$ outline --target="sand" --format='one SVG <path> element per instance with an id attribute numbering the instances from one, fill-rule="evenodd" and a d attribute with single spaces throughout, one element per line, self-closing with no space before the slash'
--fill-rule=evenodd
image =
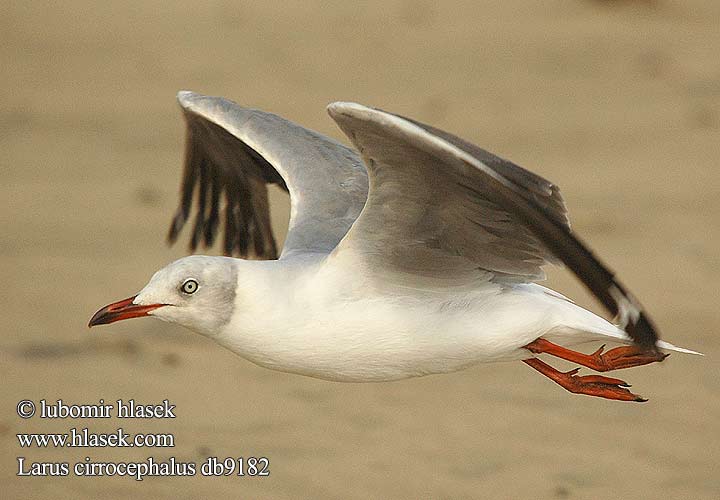
<path id="1" fill-rule="evenodd" d="M 244 2 L 12 2 L 0 6 L 0 59 L 4 96 L 0 103 L 0 148 L 2 154 L 0 266 L 3 326 L 0 401 L 2 498 L 363 498 L 720 499 L 720 334 L 720 317 L 716 311 L 720 232 L 720 3 L 713 1 L 548 1 L 516 2 Z M 674 354 L 665 363 L 620 373 L 649 403 L 625 404 L 569 394 L 520 363 L 479 366 L 454 374 L 383 384 L 336 384 L 262 369 L 186 330 L 149 319 L 88 330 L 85 323 L 98 307 L 136 293 L 156 269 L 185 253 L 184 243 L 168 249 L 163 238 L 177 200 L 184 127 L 173 96 L 179 88 L 226 96 L 244 104 L 269 110 L 344 140 L 323 109 L 332 100 L 352 100 L 397 112 L 442 127 L 552 179 L 562 187 L 576 231 L 615 269 L 651 312 L 666 340 L 707 353 L 705 358 Z M 270 477 L 149 477 L 140 482 L 127 477 L 17 477 L 17 457 L 48 462 L 167 460 L 202 462 L 207 457 L 269 457 Z M 15 406 L 21 399 L 91 403 L 133 398 L 150 404 L 169 399 L 176 407 L 176 419 L 144 420 L 19 419 Z M 102 431 L 173 433 L 175 448 L 91 448 L 21 449 L 15 434 L 65 432 L 74 427 Z M 550 284 L 597 311 L 598 306 L 568 272 L 552 271 Z M 281 236 L 287 220 L 287 201 L 275 192 L 274 221 Z"/>

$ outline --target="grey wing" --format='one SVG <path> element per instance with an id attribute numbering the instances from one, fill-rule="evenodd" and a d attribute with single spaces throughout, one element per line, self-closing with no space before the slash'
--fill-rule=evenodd
<path id="1" fill-rule="evenodd" d="M 289 192 L 291 205 L 290 223 L 282 255 L 298 252 L 330 252 L 342 238 L 362 209 L 367 196 L 367 173 L 356 152 L 329 138 L 270 113 L 242 107 L 229 100 L 184 91 L 178 93 L 178 102 L 183 110 L 187 125 L 186 154 L 179 206 L 171 224 L 168 240 L 174 243 L 190 215 L 196 197 L 195 221 L 190 241 L 192 251 L 200 244 L 212 246 L 220 225 L 224 224 L 224 254 L 269 259 L 277 258 L 277 250 L 271 227 L 267 185 L 275 184 Z"/>
<path id="2" fill-rule="evenodd" d="M 335 251 L 336 257 L 348 256 L 379 282 L 395 281 L 395 285 L 434 289 L 475 284 L 479 281 L 526 282 L 544 278 L 541 265 L 559 260 L 568 266 L 601 301 L 611 313 L 620 315 L 625 321 L 626 330 L 637 343 L 653 349 L 658 335 L 638 303 L 570 230 L 565 205 L 556 186 L 536 175 L 445 132 L 392 114 L 351 103 L 335 103 L 328 106 L 329 113 L 360 151 L 368 169 L 371 187 L 366 205 L 358 219 Z"/>

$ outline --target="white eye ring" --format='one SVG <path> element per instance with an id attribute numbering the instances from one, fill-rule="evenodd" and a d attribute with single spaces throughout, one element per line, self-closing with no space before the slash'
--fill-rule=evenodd
<path id="1" fill-rule="evenodd" d="M 184 293 L 189 295 L 195 293 L 199 287 L 198 283 L 196 280 L 192 279 L 186 279 L 181 286 L 181 291 Z"/>

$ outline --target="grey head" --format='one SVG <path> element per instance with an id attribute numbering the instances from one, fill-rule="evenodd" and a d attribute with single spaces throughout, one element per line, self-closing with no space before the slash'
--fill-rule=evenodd
<path id="1" fill-rule="evenodd" d="M 175 323 L 207 336 L 212 336 L 229 321 L 233 313 L 237 286 L 237 258 L 192 255 L 175 261 L 155 273 L 145 287 L 136 295 L 127 299 L 113 303 L 99 310 L 90 321 L 89 326 L 112 323 L 120 320 L 144 316 L 153 316 L 162 320 Z"/>

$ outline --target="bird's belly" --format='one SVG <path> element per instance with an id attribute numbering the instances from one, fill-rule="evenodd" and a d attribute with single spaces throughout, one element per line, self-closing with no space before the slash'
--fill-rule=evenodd
<path id="1" fill-rule="evenodd" d="M 429 313 L 424 307 L 415 309 L 384 304 L 372 303 L 332 310 L 316 311 L 312 314 L 294 316 L 291 328 L 276 328 L 277 321 L 265 322 L 256 316 L 240 325 L 228 325 L 228 332 L 217 340 L 241 356 L 259 365 L 272 369 L 331 380 L 353 382 L 386 381 L 460 370 L 476 363 L 522 359 L 528 356 L 528 352 L 521 347 L 538 336 L 533 332 L 522 334 L 500 330 L 493 325 L 504 323 L 479 311 L 463 311 L 456 314 Z"/>

